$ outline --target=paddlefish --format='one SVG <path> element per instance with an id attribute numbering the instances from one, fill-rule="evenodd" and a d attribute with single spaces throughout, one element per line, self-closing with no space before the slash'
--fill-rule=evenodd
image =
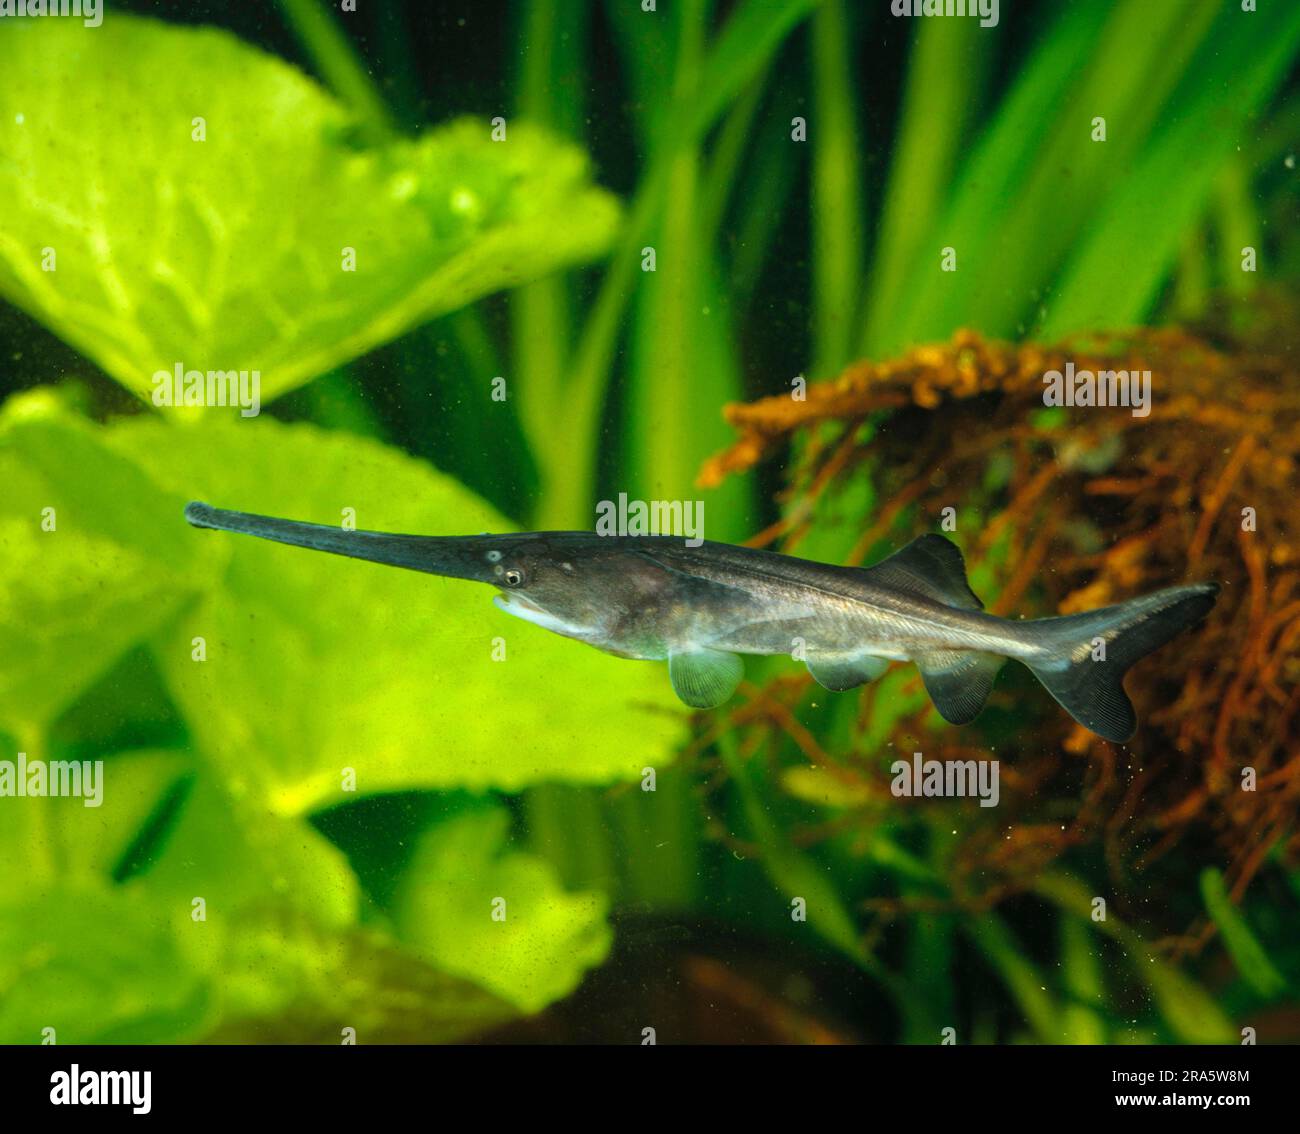
<path id="1" fill-rule="evenodd" d="M 673 536 L 604 536 L 589 532 L 546 532 L 469 536 L 420 536 L 353 530 L 220 509 L 192 501 L 184 511 L 190 524 L 497 587 L 496 605 L 507 613 L 622 658 L 667 661 L 671 685 L 682 702 L 696 709 L 714 708 L 732 697 L 744 673 L 740 655 L 789 655 L 803 662 L 814 679 L 828 690 L 844 692 L 877 678 L 895 661 L 916 663 L 933 706 L 950 724 L 967 724 L 980 713 L 1006 658 L 1024 663 L 1073 720 L 1107 740 L 1125 742 L 1137 731 L 1136 714 L 1122 684 L 1129 667 L 1208 614 L 1219 588 L 1210 582 L 1177 586 L 1084 613 L 1025 621 L 988 615 L 967 582 L 964 560 L 957 546 L 939 534 L 926 534 L 868 568 L 835 566 L 770 551 L 705 541 L 693 547 Z"/>

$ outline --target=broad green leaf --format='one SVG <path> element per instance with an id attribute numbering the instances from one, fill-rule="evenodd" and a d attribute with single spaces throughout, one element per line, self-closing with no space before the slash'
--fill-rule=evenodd
<path id="1" fill-rule="evenodd" d="M 618 222 L 614 199 L 591 185 L 582 151 L 511 121 L 504 141 L 493 141 L 489 123 L 463 120 L 410 140 L 368 150 L 353 144 L 353 122 L 337 101 L 292 67 L 214 28 L 184 28 L 118 14 L 95 30 L 70 20 L 19 21 L 0 41 L 0 195 L 9 203 L 0 237 L 0 294 L 54 330 L 131 390 L 147 398 L 159 370 L 259 371 L 262 399 L 269 399 L 443 312 L 603 252 Z M 355 270 L 345 270 L 346 248 L 355 251 Z"/>
<path id="2" fill-rule="evenodd" d="M 601 783 L 635 778 L 648 763 L 662 764 L 685 725 L 662 666 L 613 658 L 513 618 L 494 608 L 488 588 L 230 535 L 186 528 L 179 507 L 150 521 L 160 527 L 180 525 L 196 548 L 226 566 L 221 582 L 153 638 L 158 665 L 202 748 L 238 789 L 255 792 L 278 812 L 296 814 L 356 797 L 344 792 L 345 769 L 353 769 L 359 794 L 418 787 L 516 790 L 542 781 Z M 112 449 L 138 460 L 158 481 L 220 506 L 319 522 L 339 522 L 350 507 L 360 528 L 433 534 L 466 534 L 509 527 L 478 498 L 416 460 L 366 440 L 264 421 L 181 427 L 135 420 L 106 431 Z M 206 661 L 194 661 L 194 638 L 205 639 Z"/>
<path id="3" fill-rule="evenodd" d="M 204 1036 L 205 1042 L 260 1043 L 341 1043 L 348 1028 L 357 1043 L 449 1043 L 519 1015 L 518 1009 L 474 983 L 436 970 L 379 933 L 360 929 L 324 931 L 307 916 L 280 908 L 241 914 L 222 960 L 222 978 L 217 988 L 221 1017 L 216 1029 Z"/>
<path id="4" fill-rule="evenodd" d="M 357 882 L 344 856 L 304 820 L 271 814 L 255 800 L 232 798 L 219 786 L 213 773 L 171 751 L 115 753 L 101 760 L 98 803 L 90 807 L 80 798 L 15 798 L 3 800 L 7 818 L 0 847 L 12 868 L 0 883 L 0 902 L 16 908 L 49 890 L 51 878 L 60 890 L 76 885 L 99 897 L 95 916 L 130 925 L 138 912 L 147 924 L 150 946 L 183 953 L 188 968 L 211 975 L 223 1002 L 230 997 L 223 987 L 231 968 L 230 952 L 239 949 L 245 920 L 271 910 L 306 919 L 325 930 L 349 925 L 356 921 L 359 897 Z M 162 803 L 177 798 L 176 816 L 156 838 L 144 838 Z M 72 973 L 80 967 L 90 976 L 101 971 L 101 964 L 69 945 L 69 956 L 61 962 Z M 135 857 L 129 883 L 108 888 L 128 857 Z M 203 899 L 203 916 L 194 917 L 195 899 Z M 177 794 L 173 789 L 183 776 L 189 789 Z M 147 1031 L 143 1038 L 164 1039 L 164 1034 Z"/>
<path id="5" fill-rule="evenodd" d="M 397 901 L 397 922 L 401 938 L 441 970 L 470 979 L 525 1012 L 535 1012 L 576 989 L 585 971 L 604 960 L 613 938 L 606 920 L 607 897 L 595 892 L 566 893 L 549 865 L 537 858 L 505 849 L 510 817 L 505 808 L 488 803 L 475 805 L 430 828 L 421 838 Z"/>
<path id="6" fill-rule="evenodd" d="M 211 993 L 205 974 L 188 962 L 156 907 L 143 897 L 86 883 L 65 883 L 0 898 L 0 1043 L 42 1043 L 45 1028 L 52 1028 L 57 1043 L 179 1042 L 198 1038 L 211 1023 Z"/>
<path id="7" fill-rule="evenodd" d="M 273 814 L 257 798 L 230 794 L 208 769 L 198 773 L 174 827 L 133 883 L 152 896 L 160 913 L 170 919 L 196 956 L 218 957 L 234 932 L 239 916 L 250 907 L 279 904 L 306 912 L 321 926 L 338 926 L 356 922 L 360 889 L 345 856 L 305 820 Z M 203 900 L 204 918 L 196 921 L 194 901 Z"/>
<path id="8" fill-rule="evenodd" d="M 45 509 L 52 509 L 58 531 L 72 530 L 101 538 L 150 558 L 161 568 L 190 576 L 201 563 L 185 529 L 156 523 L 163 510 L 184 504 L 185 498 L 178 494 L 170 496 L 129 458 L 125 459 L 104 445 L 104 431 L 64 405 L 55 390 L 38 389 L 9 398 L 0 412 L 0 468 L 6 490 L 0 497 L 0 515 L 13 515 L 39 523 L 45 519 Z M 196 578 L 192 586 L 197 590 L 206 583 Z"/>
<path id="9" fill-rule="evenodd" d="M 29 735 L 88 686 L 126 649 L 148 636 L 169 687 L 205 755 L 220 765 L 232 790 L 254 791 L 276 811 L 294 814 L 344 800 L 344 769 L 354 769 L 361 794 L 415 787 L 518 788 L 547 780 L 593 783 L 635 778 L 647 763 L 662 764 L 685 724 L 660 666 L 612 658 L 519 621 L 495 609 L 486 588 L 190 528 L 182 518 L 183 501 L 193 497 L 254 511 L 329 522 L 353 507 L 360 527 L 447 534 L 506 529 L 505 522 L 465 489 L 418 462 L 373 442 L 265 421 L 181 427 L 140 418 L 98 431 L 48 405 L 9 417 L 0 432 L 0 466 L 19 490 L 0 504 L 0 536 L 9 552 L 0 567 L 0 657 L 7 661 L 0 714 L 15 717 L 18 736 Z M 57 531 L 40 531 L 40 510 L 49 501 L 56 509 Z M 76 460 L 53 461 L 56 452 L 75 453 Z"/>
<path id="10" fill-rule="evenodd" d="M 78 797 L 8 797 L 0 800 L 0 858 L 7 866 L 0 878 L 0 1043 L 41 1043 L 43 1028 L 54 1028 L 57 1043 L 120 1042 L 161 1042 L 196 1038 L 212 1019 L 209 989 L 202 968 L 186 959 L 158 903 L 110 884 L 111 873 L 142 821 L 183 767 L 172 753 L 121 753 L 104 758 L 99 805 L 89 807 Z"/>
<path id="11" fill-rule="evenodd" d="M 517 1010 L 484 988 L 429 966 L 379 933 L 355 928 L 359 898 L 357 881 L 344 855 L 305 820 L 271 814 L 253 798 L 231 798 L 206 771 L 198 774 L 175 827 L 130 885 L 170 922 L 191 963 L 212 974 L 215 1011 L 220 1021 L 210 1039 L 244 1042 L 340 1042 L 344 1028 L 355 1028 L 358 1042 L 433 1042 L 450 1040 L 511 1017 Z M 200 922 L 191 917 L 193 897 L 204 898 L 206 918 Z"/>
<path id="12" fill-rule="evenodd" d="M 513 1016 L 518 1010 L 474 984 L 439 972 L 375 933 L 349 928 L 356 915 L 357 887 L 343 856 L 304 821 L 266 814 L 244 802 L 228 799 L 202 772 L 179 808 L 181 818 L 140 866 L 144 875 L 110 889 L 109 877 L 138 838 L 191 763 L 173 752 L 115 753 L 104 760 L 102 801 L 89 809 L 78 798 L 9 799 L 0 847 L 10 868 L 0 880 L 0 1042 L 42 1042 L 42 1028 L 53 1027 L 58 1042 L 161 1042 L 202 1039 L 269 1042 L 339 1042 L 343 1027 L 356 1028 L 360 1042 L 430 1042 L 451 1040 Z M 206 919 L 191 917 L 192 897 L 205 898 Z"/>
<path id="13" fill-rule="evenodd" d="M 80 795 L 16 795 L 0 798 L 0 855 L 10 868 L 0 875 L 0 900 L 15 902 L 57 880 L 60 885 L 84 882 L 93 886 L 107 886 L 147 819 L 173 783 L 186 773 L 188 762 L 178 752 L 142 751 L 83 758 L 71 769 L 72 756 L 29 751 L 22 767 L 13 752 L 0 753 L 0 758 L 13 764 L 16 773 L 26 768 L 25 783 L 30 789 L 37 767 L 47 788 L 56 762 L 64 765 L 58 775 L 74 777 Z"/>
<path id="14" fill-rule="evenodd" d="M 160 571 L 146 557 L 103 539 L 67 530 L 51 533 L 40 532 L 39 521 L 0 516 L 0 719 L 24 736 L 37 732 L 110 667 L 116 659 L 175 608 L 177 596 L 161 586 Z"/>
<path id="15" fill-rule="evenodd" d="M 159 919 L 168 923 L 191 965 L 212 974 L 215 1008 L 221 1020 L 275 1019 L 316 1006 L 327 1014 L 331 999 L 321 989 L 332 978 L 337 983 L 343 931 L 356 922 L 360 898 L 359 885 L 344 855 L 303 819 L 272 814 L 258 798 L 226 792 L 210 769 L 197 775 L 173 828 L 128 885 L 148 900 Z"/>
<path id="16" fill-rule="evenodd" d="M 179 536 L 151 521 L 177 508 L 134 463 L 107 450 L 91 428 L 59 409 L 56 400 L 26 394 L 7 403 L 0 419 L 0 614 L 0 720 L 23 738 L 37 734 L 131 647 L 167 620 L 198 584 L 190 568 L 189 550 Z"/>
<path id="17" fill-rule="evenodd" d="M 191 966 L 212 975 L 215 1012 L 222 1022 L 291 1018 L 316 1011 L 327 1017 L 336 1000 L 326 990 L 331 983 L 338 993 L 342 955 L 348 951 L 342 935 L 357 919 L 360 897 L 359 885 L 344 855 L 305 820 L 270 813 L 258 797 L 226 791 L 210 768 L 201 768 L 190 783 L 171 828 L 133 866 L 135 873 L 124 890 L 149 903 L 159 921 L 168 924 Z M 298 1034 L 288 1037 L 299 1041 L 319 1037 Z"/>

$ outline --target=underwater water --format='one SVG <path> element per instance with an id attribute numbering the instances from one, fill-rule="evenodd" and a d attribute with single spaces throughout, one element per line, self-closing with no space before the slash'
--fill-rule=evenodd
<path id="1" fill-rule="evenodd" d="M 1300 594 L 1297 150 L 1300 5 L 1138 0 L 986 2 L 969 15 L 889 0 L 400 0 L 360 3 L 82 2 L 75 12 L 0 10 L 0 1043 L 13 1044 L 1283 1044 L 1300 1042 Z"/>

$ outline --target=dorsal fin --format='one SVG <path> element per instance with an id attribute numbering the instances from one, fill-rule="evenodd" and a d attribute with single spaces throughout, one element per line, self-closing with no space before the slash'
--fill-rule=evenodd
<path id="1" fill-rule="evenodd" d="M 909 591 L 957 608 L 983 610 L 983 604 L 971 590 L 967 581 L 964 560 L 958 547 L 941 535 L 927 534 L 919 537 L 894 554 L 866 570 L 874 582 L 900 590 Z"/>

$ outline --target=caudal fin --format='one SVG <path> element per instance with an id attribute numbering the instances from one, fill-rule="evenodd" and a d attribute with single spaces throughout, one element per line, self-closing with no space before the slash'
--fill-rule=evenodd
<path id="1" fill-rule="evenodd" d="M 1084 613 L 1035 621 L 1024 628 L 1052 652 L 1049 661 L 1026 662 L 1034 674 L 1066 711 L 1082 725 L 1106 739 L 1117 742 L 1128 741 L 1137 729 L 1136 715 L 1121 682 L 1130 666 L 1206 616 L 1214 604 L 1219 584 L 1203 583 L 1170 588 L 1120 604 Z"/>

